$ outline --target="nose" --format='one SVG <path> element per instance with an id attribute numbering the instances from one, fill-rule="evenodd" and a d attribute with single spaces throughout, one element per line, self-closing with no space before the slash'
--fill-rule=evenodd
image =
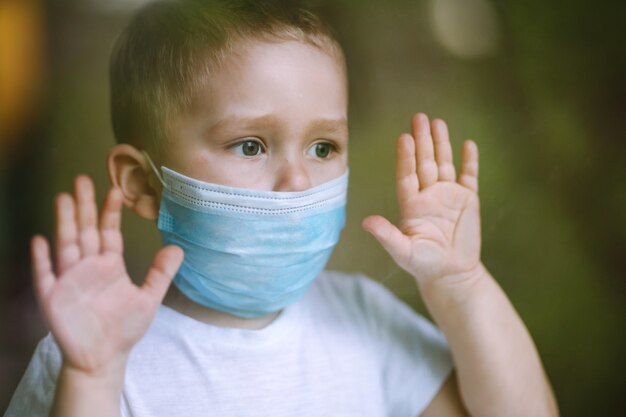
<path id="1" fill-rule="evenodd" d="M 303 191 L 311 187 L 311 181 L 308 173 L 303 163 L 303 162 L 295 160 L 284 160 L 282 164 L 279 167 L 276 174 L 273 191 Z"/>

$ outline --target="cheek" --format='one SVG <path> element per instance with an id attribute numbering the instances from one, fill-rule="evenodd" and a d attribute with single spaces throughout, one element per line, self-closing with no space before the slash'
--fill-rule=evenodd
<path id="1" fill-rule="evenodd" d="M 194 177 L 203 181 L 217 184 L 240 188 L 263 190 L 272 190 L 272 184 L 271 177 L 266 171 L 266 167 L 263 160 L 253 162 L 222 155 L 211 155 L 201 162 L 196 166 L 197 175 Z"/>
<path id="2" fill-rule="evenodd" d="M 223 159 L 219 158 L 207 158 L 207 159 L 197 164 L 195 168 L 196 173 L 195 178 L 201 179 L 202 181 L 219 184 L 234 186 L 241 174 L 241 173 L 236 164 L 229 163 Z"/>
<path id="3" fill-rule="evenodd" d="M 336 158 L 331 162 L 324 164 L 322 168 L 319 165 L 314 167 L 311 172 L 310 175 L 312 186 L 317 186 L 334 179 L 344 174 L 347 168 L 347 158 L 345 154 Z"/>
<path id="4" fill-rule="evenodd" d="M 209 157 L 201 152 L 196 152 L 192 148 L 182 152 L 181 156 L 175 160 L 175 165 L 171 168 L 189 177 L 208 182 L 213 182 L 209 179 L 214 176 L 214 164 L 211 162 Z"/>

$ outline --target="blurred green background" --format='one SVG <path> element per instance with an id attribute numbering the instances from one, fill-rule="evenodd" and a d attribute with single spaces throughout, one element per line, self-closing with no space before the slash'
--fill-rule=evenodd
<path id="1" fill-rule="evenodd" d="M 448 121 L 457 156 L 464 138 L 476 139 L 482 155 L 480 180 L 483 230 L 483 261 L 505 290 L 533 335 L 565 416 L 620 416 L 626 408 L 624 354 L 626 350 L 626 38 L 624 34 L 626 3 L 573 0 L 564 3 L 533 0 L 409 0 L 374 1 L 318 0 L 320 11 L 333 26 L 348 58 L 351 96 L 351 179 L 347 227 L 331 262 L 331 268 L 365 273 L 384 283 L 419 312 L 427 315 L 413 282 L 359 226 L 363 216 L 376 213 L 397 219 L 394 185 L 394 141 L 400 132 L 408 130 L 410 115 L 419 110 Z M 29 272 L 28 241 L 38 231 L 50 237 L 53 225 L 52 199 L 57 192 L 70 189 L 74 175 L 85 172 L 94 178 L 101 198 L 108 186 L 104 160 L 113 140 L 108 111 L 108 57 L 113 40 L 141 1 L 119 0 L 62 1 L 0 0 L 0 116 L 0 402 L 3 412 L 37 342 L 47 331 L 33 298 Z M 154 226 L 126 212 L 124 228 L 128 266 L 134 277 L 142 277 L 160 240 Z"/>

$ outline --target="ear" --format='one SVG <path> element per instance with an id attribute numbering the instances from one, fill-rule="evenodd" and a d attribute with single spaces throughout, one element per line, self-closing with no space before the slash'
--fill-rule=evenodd
<path id="1" fill-rule="evenodd" d="M 107 167 L 110 180 L 113 186 L 121 189 L 124 197 L 124 204 L 130 209 L 143 218 L 148 219 L 157 219 L 159 210 L 161 186 L 156 178 L 156 174 L 152 172 L 149 163 L 143 153 L 136 148 L 128 144 L 118 144 L 111 149 L 107 159 Z"/>

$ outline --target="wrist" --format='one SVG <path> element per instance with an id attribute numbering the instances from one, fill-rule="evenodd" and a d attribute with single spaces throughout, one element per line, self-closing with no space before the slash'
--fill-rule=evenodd
<path id="1" fill-rule="evenodd" d="M 57 382 L 54 402 L 50 416 L 55 417 L 80 417 L 84 416 L 95 417 L 103 416 L 111 417 L 120 415 L 120 404 L 127 358 L 123 357 L 109 362 L 106 366 L 102 366 L 92 370 L 87 370 L 75 367 L 65 361 L 61 368 Z"/>
<path id="2" fill-rule="evenodd" d="M 485 267 L 480 262 L 476 267 L 463 273 L 446 275 L 419 285 L 420 294 L 424 303 L 434 320 L 443 329 L 451 329 L 461 325 L 475 315 L 476 311 L 487 307 L 494 295 L 494 289 L 497 285 Z"/>
<path id="3" fill-rule="evenodd" d="M 487 281 L 492 279 L 490 275 L 482 263 L 478 262 L 476 266 L 466 271 L 462 272 L 444 275 L 439 277 L 422 282 L 417 281 L 420 292 L 426 303 L 429 299 L 436 300 L 440 299 L 448 301 L 462 302 L 476 294 L 481 292 L 480 287 Z"/>
<path id="4" fill-rule="evenodd" d="M 64 358 L 61 369 L 59 374 L 74 381 L 79 381 L 84 384 L 92 386 L 99 386 L 102 388 L 122 386 L 128 359 L 128 353 L 109 360 L 105 363 L 87 368 L 83 367 L 78 367 L 70 363 Z"/>

